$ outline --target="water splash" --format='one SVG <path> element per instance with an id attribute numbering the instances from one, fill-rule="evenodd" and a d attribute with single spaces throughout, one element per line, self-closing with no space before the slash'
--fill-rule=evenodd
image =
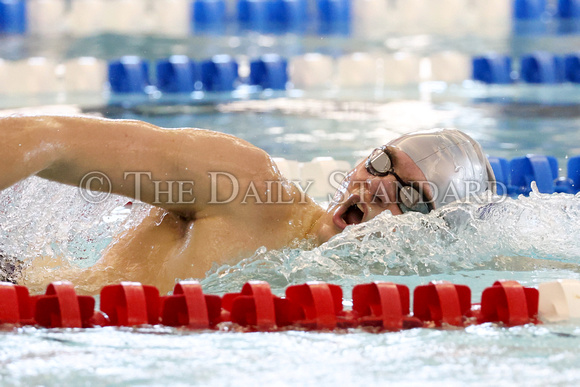
<path id="1" fill-rule="evenodd" d="M 52 182 L 36 177 L 32 177 L 0 192 L 0 254 L 8 258 L 16 258 L 25 263 L 36 257 L 58 257 L 82 267 L 91 266 L 100 256 L 102 251 L 111 241 L 113 236 L 121 229 L 125 216 L 115 216 L 115 209 L 127 203 L 128 199 L 118 196 L 112 196 L 101 204 L 92 204 L 85 201 L 76 188 Z"/>
<path id="2" fill-rule="evenodd" d="M 499 260 L 496 257 L 526 257 L 580 264 L 580 197 L 566 194 L 541 195 L 535 188 L 530 196 L 480 204 L 472 203 L 454 203 L 428 215 L 412 213 L 397 217 L 385 212 L 369 222 L 350 227 L 321 246 L 310 250 L 303 248 L 268 251 L 262 248 L 256 251 L 254 255 L 233 266 L 225 265 L 211 271 L 202 283 L 208 292 L 222 293 L 239 289 L 244 282 L 250 279 L 260 279 L 270 282 L 276 292 L 281 293 L 286 286 L 312 280 L 328 281 L 346 286 L 393 275 L 426 275 L 464 270 L 490 269 L 495 270 L 529 270 L 529 259 Z"/>
<path id="3" fill-rule="evenodd" d="M 234 265 L 216 266 L 201 283 L 207 292 L 216 294 L 239 290 L 245 281 L 260 279 L 270 282 L 275 292 L 282 293 L 286 286 L 313 280 L 327 281 L 348 287 L 354 284 L 391 276 L 426 275 L 441 273 L 451 273 L 457 270 L 523 270 L 523 259 L 515 259 L 510 264 L 496 257 L 527 257 L 547 259 L 560 264 L 580 265 L 580 195 L 556 194 L 550 195 L 540 194 L 535 187 L 530 196 L 482 203 L 456 203 L 427 215 L 412 213 L 397 217 L 385 212 L 369 222 L 350 227 L 321 246 L 314 247 L 312 241 L 302 241 L 289 248 L 268 251 L 264 248 L 259 249 L 251 256 Z M 126 203 L 127 198 L 113 197 L 98 205 L 86 203 L 74 188 L 32 177 L 0 193 L 0 255 L 20 258 L 25 263 L 40 256 L 63 259 L 75 266 L 86 267 L 95 262 L 116 233 L 133 226 L 144 216 L 149 206 L 135 206 L 127 219 L 111 216 L 115 209 Z"/>

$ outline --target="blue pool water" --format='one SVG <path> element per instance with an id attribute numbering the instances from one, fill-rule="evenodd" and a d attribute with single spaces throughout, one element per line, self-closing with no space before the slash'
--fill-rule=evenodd
<path id="1" fill-rule="evenodd" d="M 480 142 L 488 155 L 509 158 L 535 153 L 557 156 L 565 173 L 567 157 L 580 155 L 580 108 L 574 103 L 551 105 L 536 103 L 487 103 L 467 98 L 430 102 L 411 100 L 389 102 L 361 101 L 333 101 L 294 99 L 226 103 L 204 108 L 201 113 L 196 112 L 201 108 L 175 107 L 171 109 L 141 108 L 149 113 L 125 111 L 105 111 L 106 115 L 113 118 L 138 118 L 165 127 L 198 127 L 227 132 L 243 138 L 266 150 L 273 156 L 308 162 L 315 156 L 330 156 L 353 163 L 368 154 L 368 150 L 406 132 L 437 127 L 455 127 L 464 131 Z M 166 115 L 162 113 L 189 109 L 194 113 Z M 572 89 L 569 94 L 578 99 L 580 89 Z"/>
<path id="2" fill-rule="evenodd" d="M 488 324 L 459 329 L 416 329 L 400 332 L 375 334 L 362 331 L 249 333 L 230 332 L 231 326 L 222 326 L 220 332 L 191 332 L 162 326 L 131 329 L 50 330 L 27 327 L 0 333 L 0 385 L 130 385 L 325 385 L 505 385 L 577 385 L 580 381 L 580 326 L 573 322 L 507 328 Z M 413 214 L 399 218 L 385 213 L 368 223 L 352 228 L 317 249 L 300 248 L 257 252 L 239 264 L 214 268 L 202 282 L 205 292 L 217 294 L 238 290 L 249 279 L 268 280 L 276 294 L 282 294 L 286 286 L 312 280 L 323 280 L 343 286 L 347 306 L 353 285 L 383 279 L 413 287 L 441 278 L 471 287 L 473 303 L 479 301 L 482 290 L 498 279 L 514 279 L 529 287 L 559 278 L 580 279 L 580 216 L 580 198 L 569 195 L 544 195 L 535 193 L 528 198 L 511 199 L 485 208 L 475 205 L 457 205 L 426 216 Z M 128 111 L 101 109 L 111 118 L 137 118 L 167 127 L 203 127 L 233 133 L 267 150 L 274 156 L 306 161 L 316 156 L 331 156 L 353 163 L 377 145 L 407 131 L 438 126 L 456 126 L 480 140 L 488 154 L 510 158 L 532 152 L 557 156 L 565 174 L 566 157 L 580 154 L 580 113 L 575 106 L 541 106 L 510 104 L 477 104 L 469 101 L 428 103 L 418 101 L 319 105 L 317 109 L 305 110 L 303 101 L 272 101 L 248 104 L 223 104 L 193 113 L 147 109 Z M 79 266 L 93 263 L 115 232 L 140 218 L 139 208 L 125 221 L 110 215 L 124 200 L 116 198 L 97 207 L 86 207 L 74 189 L 32 179 L 1 193 L 0 247 L 20 257 L 40 252 L 66 255 Z"/>
<path id="3" fill-rule="evenodd" d="M 471 326 L 464 329 L 415 329 L 398 332 L 371 333 L 358 329 L 330 332 L 285 331 L 270 333 L 247 333 L 225 324 L 217 331 L 194 332 L 166 327 L 72 329 L 0 328 L 0 386 L 250 386 L 436 385 L 445 386 L 580 386 L 580 321 L 508 327 L 489 324 Z M 375 86 L 349 90 L 334 85 L 327 90 L 289 90 L 261 100 L 193 104 L 187 95 L 181 104 L 129 103 L 112 95 L 115 106 L 107 105 L 107 97 L 97 92 L 78 92 L 69 85 L 60 91 L 52 83 L 62 84 L 69 70 L 59 67 L 46 79 L 38 80 L 38 71 L 20 62 L 29 73 L 20 83 L 4 77 L 0 85 L 0 109 L 63 103 L 81 105 L 84 111 L 112 118 L 136 118 L 169 128 L 198 127 L 232 133 L 268 151 L 272 156 L 301 161 L 325 155 L 354 164 L 375 147 L 412 130 L 455 126 L 478 140 L 489 155 L 510 158 L 536 152 L 557 157 L 564 176 L 568 157 L 580 155 L 580 90 L 577 84 L 484 86 L 458 80 L 449 85 L 437 82 L 391 87 Z M 545 195 L 534 192 L 527 198 L 515 198 L 488 205 L 453 205 L 425 216 L 414 214 L 397 217 L 384 213 L 366 224 L 352 227 L 324 245 L 313 249 L 307 245 L 274 251 L 259 249 L 236 265 L 214 267 L 201 282 L 206 293 L 217 294 L 238 291 L 247 280 L 267 280 L 276 295 L 282 295 L 287 286 L 317 279 L 343 287 L 346 308 L 350 307 L 353 286 L 378 280 L 404 284 L 412 288 L 438 279 L 470 286 L 474 303 L 480 301 L 482 290 L 498 279 L 514 279 L 529 287 L 560 278 L 580 279 L 580 196 L 560 194 Z M 38 30 L 28 35 L 0 35 L 0 76 L 9 70 L 8 62 L 41 56 L 57 63 L 84 56 L 107 60 L 134 54 L 151 61 L 179 53 L 200 61 L 217 54 L 229 54 L 244 62 L 263 54 L 276 53 L 288 58 L 316 51 L 336 58 L 360 51 L 377 55 L 406 52 L 426 57 L 451 49 L 469 57 L 494 52 L 510 55 L 518 72 L 518 56 L 540 50 L 569 55 L 580 47 L 578 29 L 558 34 L 553 0 L 540 20 L 513 24 L 532 33 L 534 24 L 543 24 L 544 34 L 512 35 L 495 1 L 467 1 L 471 7 L 479 4 L 495 11 L 486 17 L 494 23 L 474 24 L 472 10 L 461 13 L 442 30 L 432 27 L 446 21 L 431 16 L 424 24 L 411 17 L 422 10 L 410 8 L 411 21 L 397 20 L 384 35 L 362 36 L 283 35 L 243 34 L 169 36 L 152 24 L 160 0 L 148 1 L 149 32 L 143 33 L 140 22 L 127 23 L 121 12 L 106 17 L 114 29 L 88 26 L 84 19 L 71 24 L 69 32 L 58 31 L 66 24 L 48 1 L 27 2 L 30 7 L 46 6 L 29 25 Z M 116 197 L 98 205 L 87 204 L 75 188 L 30 178 L 0 193 L 0 253 L 25 260 L 38 256 L 66 258 L 64 265 L 92 266 L 116 233 L 140 221 L 149 208 L 135 204 L 129 214 L 121 209 L 128 199 Z M 423 9 L 444 16 L 459 2 L 425 2 Z M 39 90 L 35 95 L 5 91 L 6 83 L 19 90 Z M 417 2 L 388 0 L 389 6 L 416 6 Z M 45 278 L 53 276 L 50 259 L 40 271 Z M 85 26 L 90 35 L 76 34 Z M 84 2 L 65 0 L 67 6 Z M 137 101 L 147 101 L 149 96 L 137 96 Z M 65 114 L 78 112 L 69 106 Z"/>

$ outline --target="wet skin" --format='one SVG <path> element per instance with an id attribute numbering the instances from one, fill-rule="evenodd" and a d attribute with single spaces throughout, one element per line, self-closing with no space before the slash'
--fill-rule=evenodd
<path id="1" fill-rule="evenodd" d="M 383 211 L 388 210 L 394 215 L 403 214 L 397 203 L 397 187 L 400 186 L 396 178 L 391 174 L 384 176 L 376 176 L 368 172 L 365 167 L 366 159 L 356 166 L 352 171 L 348 173 L 323 216 L 319 219 L 316 231 L 319 243 L 324 243 L 333 236 L 341 232 L 347 226 L 354 223 L 362 223 L 374 218 Z M 389 148 L 389 154 L 393 164 L 394 172 L 406 183 L 415 182 L 424 194 L 424 198 L 427 202 L 432 199 L 432 190 L 421 170 L 406 153 L 395 148 Z"/>
<path id="2" fill-rule="evenodd" d="M 340 232 L 348 225 L 367 221 L 387 209 L 395 215 L 402 213 L 394 201 L 397 181 L 393 175 L 379 177 L 368 174 L 363 161 L 349 173 L 326 211 L 282 176 L 273 161 L 265 152 L 238 138 L 220 133 L 195 129 L 167 130 L 139 121 L 111 120 L 83 117 L 10 117 L 0 119 L 0 140 L 4 146 L 4 152 L 0 153 L 0 190 L 34 174 L 61 183 L 78 186 L 86 174 L 95 171 L 103 172 L 110 180 L 113 193 L 139 199 L 153 206 L 139 225 L 118 235 L 93 267 L 82 271 L 69 269 L 52 273 L 48 279 L 40 257 L 23 276 L 23 282 L 37 291 L 42 291 L 48 282 L 60 279 L 72 280 L 82 293 L 97 293 L 103 285 L 124 280 L 136 281 L 157 286 L 163 292 L 171 291 L 176 279 L 203 278 L 212 265 L 232 264 L 250 255 L 258 248 L 278 249 L 307 238 L 320 245 Z M 172 181 L 193 181 L 193 196 L 177 197 L 177 188 L 171 194 L 156 195 L 155 186 L 147 177 L 138 182 L 126 172 L 147 172 L 165 188 Z M 392 155 L 394 170 L 405 182 L 426 180 L 421 171 L 405 153 L 394 149 Z M 223 175 L 212 181 L 209 175 L 216 172 L 223 172 L 235 177 L 235 183 Z M 240 194 L 231 200 L 235 184 L 239 185 Z"/>

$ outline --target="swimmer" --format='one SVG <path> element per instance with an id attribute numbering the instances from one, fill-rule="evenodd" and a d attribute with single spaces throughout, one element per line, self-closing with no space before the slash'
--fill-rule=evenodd
<path id="1" fill-rule="evenodd" d="M 163 129 L 144 122 L 86 117 L 13 116 L 0 119 L 0 135 L 3 149 L 0 153 L 0 189 L 4 189 L 31 175 L 74 186 L 86 184 L 88 175 L 98 177 L 91 188 L 126 196 L 155 206 L 138 226 L 118 234 L 98 262 L 72 280 L 84 292 L 98 292 L 103 285 L 129 280 L 157 286 L 163 292 L 171 291 L 176 279 L 201 278 L 215 264 L 233 264 L 264 246 L 268 249 L 279 249 L 307 238 L 318 246 L 351 225 L 368 221 L 387 209 L 395 216 L 410 212 L 426 213 L 454 201 L 487 191 L 494 191 L 495 183 L 493 172 L 479 144 L 458 130 L 436 130 L 406 135 L 372 151 L 369 156 L 348 173 L 328 207 L 323 208 L 282 176 L 276 165 L 267 153 L 245 141 L 230 135 L 201 129 Z"/>

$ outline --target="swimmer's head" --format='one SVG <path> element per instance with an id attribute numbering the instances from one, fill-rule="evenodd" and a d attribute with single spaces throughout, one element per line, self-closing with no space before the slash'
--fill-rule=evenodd
<path id="1" fill-rule="evenodd" d="M 464 133 L 454 129 L 436 129 L 428 131 L 417 132 L 403 136 L 388 143 L 383 149 L 393 148 L 401 150 L 410 157 L 423 173 L 432 190 L 432 196 L 430 204 L 432 208 L 439 208 L 447 204 L 489 191 L 495 193 L 495 176 L 487 158 L 483 153 L 481 145 Z M 372 160 L 372 154 L 367 161 L 366 166 L 370 173 L 373 173 Z M 403 206 L 408 203 L 409 195 L 401 195 Z M 388 152 L 380 158 L 384 160 L 388 157 Z"/>
<path id="2" fill-rule="evenodd" d="M 338 189 L 325 214 L 319 222 L 317 233 L 322 243 L 349 225 L 365 222 L 373 218 L 383 211 L 389 210 L 394 216 L 412 211 L 426 213 L 455 201 L 467 199 L 472 195 L 477 195 L 486 191 L 495 192 L 495 177 L 488 161 L 477 142 L 462 132 L 451 129 L 439 129 L 405 135 L 378 148 L 348 173 Z"/>

